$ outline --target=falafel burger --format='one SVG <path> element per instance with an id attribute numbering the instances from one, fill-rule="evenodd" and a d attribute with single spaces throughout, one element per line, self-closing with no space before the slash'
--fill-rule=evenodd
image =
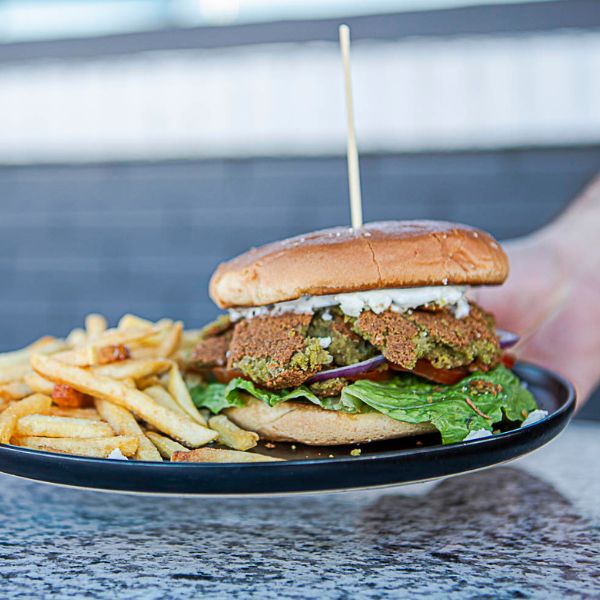
<path id="1" fill-rule="evenodd" d="M 438 432 L 444 444 L 485 436 L 506 425 L 519 425 L 537 407 L 534 399 L 506 364 L 493 317 L 466 296 L 471 286 L 502 285 L 508 274 L 508 260 L 499 243 L 484 231 L 458 224 L 433 221 L 392 221 L 367 224 L 360 229 L 333 228 L 268 244 L 221 264 L 210 281 L 210 295 L 217 305 L 228 312 L 203 329 L 190 361 L 206 382 L 191 390 L 196 406 L 225 414 L 240 427 L 257 432 L 262 439 L 318 445 L 351 444 Z"/>

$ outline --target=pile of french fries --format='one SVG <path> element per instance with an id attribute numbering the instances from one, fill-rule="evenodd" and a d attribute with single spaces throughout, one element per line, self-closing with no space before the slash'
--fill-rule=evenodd
<path id="1" fill-rule="evenodd" d="M 154 461 L 213 462 L 250 462 L 273 461 L 278 459 L 247 451 L 256 446 L 259 438 L 255 433 L 241 429 L 223 415 L 211 416 L 195 407 L 187 387 L 198 383 L 197 376 L 184 370 L 189 356 L 201 335 L 199 330 L 184 331 L 182 322 L 164 319 L 155 323 L 133 315 L 124 315 L 115 328 L 108 328 L 106 319 L 97 313 L 86 316 L 84 329 L 74 329 L 64 340 L 45 336 L 24 349 L 0 355 L 0 443 L 59 453 L 93 457 Z"/>

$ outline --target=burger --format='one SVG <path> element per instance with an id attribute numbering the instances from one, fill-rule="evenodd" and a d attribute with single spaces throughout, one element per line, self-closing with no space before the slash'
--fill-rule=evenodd
<path id="1" fill-rule="evenodd" d="M 204 382 L 191 390 L 197 407 L 224 414 L 242 428 L 256 432 L 263 440 L 322 445 L 354 444 L 438 432 L 445 444 L 490 434 L 497 429 L 520 424 L 537 408 L 535 400 L 508 366 L 493 316 L 468 298 L 470 287 L 503 284 L 508 274 L 508 260 L 499 243 L 484 231 L 458 224 L 434 221 L 392 221 L 367 224 L 360 229 L 332 228 L 264 245 L 220 265 L 210 281 L 210 296 L 226 313 L 200 331 L 200 341 L 190 357 L 192 368 L 202 374 Z"/>

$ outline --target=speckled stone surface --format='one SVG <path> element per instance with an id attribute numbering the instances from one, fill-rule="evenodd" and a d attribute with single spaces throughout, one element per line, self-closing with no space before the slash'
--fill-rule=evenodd
<path id="1" fill-rule="evenodd" d="M 113 495 L 57 488 L 0 476 L 0 597 L 5 598 L 189 598 L 204 596 L 215 598 L 417 598 L 525 598 L 600 597 L 600 424 L 576 422 L 557 440 L 537 453 L 509 465 L 440 482 L 380 491 L 265 499 L 172 499 Z"/>

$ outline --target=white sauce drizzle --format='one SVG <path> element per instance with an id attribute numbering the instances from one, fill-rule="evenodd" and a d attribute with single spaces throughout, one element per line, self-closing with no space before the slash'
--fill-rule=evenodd
<path id="1" fill-rule="evenodd" d="M 308 314 L 313 314 L 316 310 L 329 307 L 338 306 L 344 314 L 353 317 L 357 317 L 365 310 L 370 310 L 378 315 L 388 309 L 398 312 L 406 312 L 424 305 L 432 303 L 441 306 L 447 306 L 453 311 L 456 318 L 463 318 L 469 314 L 469 303 L 465 296 L 467 286 L 448 286 L 444 285 L 412 288 L 398 288 L 345 293 L 331 295 L 305 296 L 295 300 L 257 307 L 230 309 L 230 317 L 235 321 L 244 318 L 248 319 L 257 316 L 269 315 L 274 316 L 287 313 Z M 331 316 L 326 310 L 324 314 L 324 320 L 329 320 Z"/>

